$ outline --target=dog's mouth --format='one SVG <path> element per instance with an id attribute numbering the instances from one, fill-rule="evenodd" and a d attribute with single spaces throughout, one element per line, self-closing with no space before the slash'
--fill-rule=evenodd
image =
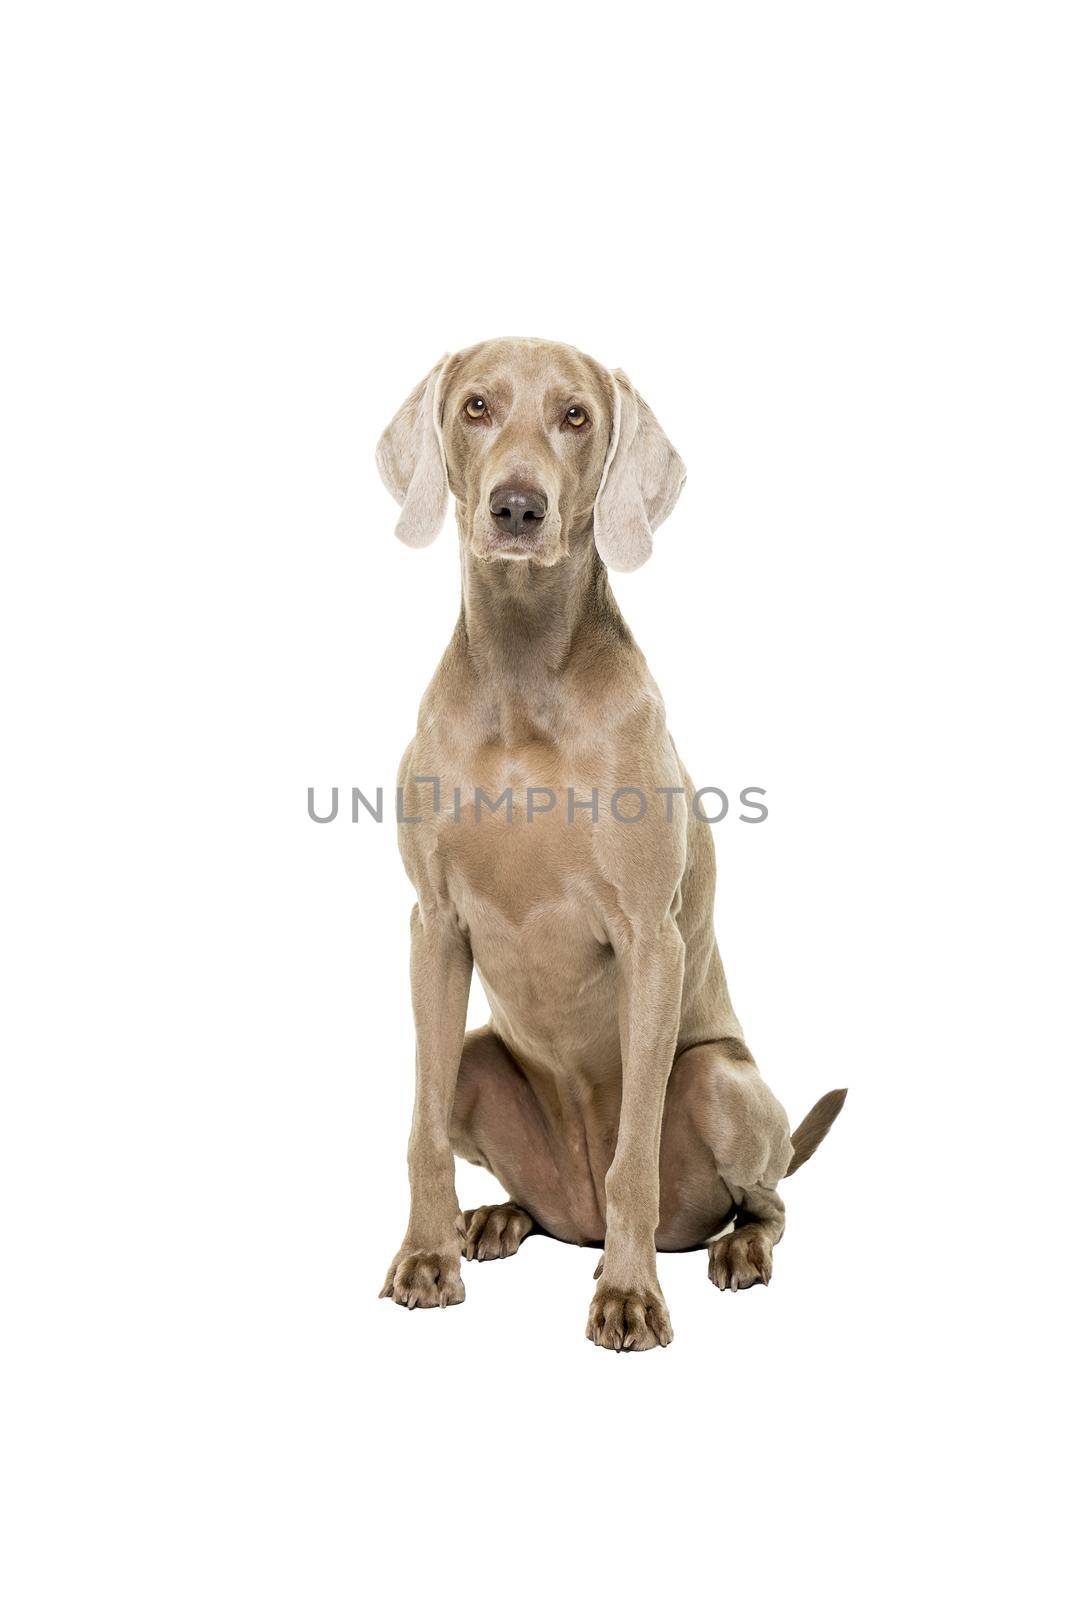
<path id="1" fill-rule="evenodd" d="M 516 560 L 533 559 L 541 553 L 541 541 L 536 538 L 510 538 L 506 535 L 495 533 L 489 537 L 486 547 L 486 559 L 499 558 Z"/>
<path id="2" fill-rule="evenodd" d="M 471 543 L 472 552 L 482 560 L 525 561 L 538 565 L 554 565 L 562 555 L 560 517 L 555 513 L 551 513 L 524 525 L 521 521 L 514 528 L 503 526 L 487 515 L 479 517 L 476 522 Z"/>
<path id="3" fill-rule="evenodd" d="M 474 551 L 479 558 L 487 562 L 496 561 L 527 564 L 533 566 L 553 566 L 560 560 L 564 553 L 557 542 L 547 549 L 541 544 L 533 544 L 529 542 L 509 542 L 499 536 L 489 541 L 486 549 Z"/>

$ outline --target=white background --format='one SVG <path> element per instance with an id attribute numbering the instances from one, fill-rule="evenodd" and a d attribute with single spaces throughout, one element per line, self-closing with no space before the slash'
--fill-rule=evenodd
<path id="1" fill-rule="evenodd" d="M 3 1361 L 9 1596 L 342 1597 L 378 1587 L 440 1595 L 811 1591 L 823 1595 L 1051 1593 L 1057 1426 L 1062 1081 L 1061 668 L 1065 328 L 1063 12 L 1039 5 L 604 5 L 9 7 L 0 52 L 3 178 L 4 864 Z M 661 1260 L 677 1339 L 668 1351 L 620 1361 L 582 1338 L 595 1254 L 535 1239 L 511 1263 L 467 1268 L 465 1306 L 411 1316 L 375 1298 L 406 1219 L 404 1155 L 413 1075 L 405 950 L 410 896 L 389 826 L 310 823 L 306 786 L 388 786 L 459 604 L 454 527 L 427 553 L 402 549 L 371 456 L 381 426 L 441 351 L 504 332 L 568 340 L 633 376 L 689 464 L 689 484 L 646 569 L 615 583 L 698 783 L 768 788 L 768 823 L 720 825 L 717 921 L 736 1006 L 766 1077 L 795 1120 L 830 1086 L 852 1091 L 828 1142 L 785 1192 L 790 1218 L 770 1289 L 720 1297 L 699 1254 Z M 463 1170 L 466 1205 L 492 1193 L 491 1179 Z"/>

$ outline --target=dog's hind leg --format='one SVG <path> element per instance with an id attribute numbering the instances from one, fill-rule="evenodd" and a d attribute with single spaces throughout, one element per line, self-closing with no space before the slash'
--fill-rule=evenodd
<path id="1" fill-rule="evenodd" d="M 482 1207 L 462 1213 L 465 1231 L 464 1253 L 467 1260 L 487 1261 L 507 1258 L 515 1253 L 523 1241 L 536 1227 L 529 1213 L 509 1200 L 505 1203 Z"/>
<path id="2" fill-rule="evenodd" d="M 785 1211 L 776 1187 L 793 1158 L 787 1114 L 763 1081 L 749 1051 L 739 1040 L 725 1039 L 689 1048 L 676 1060 L 669 1090 L 665 1137 L 684 1160 L 684 1178 L 691 1193 L 707 1191 L 714 1201 L 704 1239 L 734 1217 L 733 1231 L 709 1244 L 709 1277 L 721 1289 L 742 1289 L 770 1280 L 773 1248 L 783 1234 Z M 672 1218 L 660 1214 L 665 1246 L 671 1248 Z M 681 1228 L 691 1239 L 695 1218 L 690 1216 Z M 671 1164 L 671 1151 L 664 1148 L 664 1168 Z M 684 1191 L 678 1181 L 667 1192 Z"/>
<path id="3" fill-rule="evenodd" d="M 784 1207 L 775 1187 L 761 1184 L 742 1188 L 733 1231 L 713 1242 L 709 1248 L 709 1277 L 720 1290 L 744 1289 L 757 1282 L 768 1283 L 770 1278 L 773 1246 L 778 1242 L 784 1229 Z M 833 1090 L 821 1098 L 790 1136 L 790 1158 L 782 1176 L 790 1175 L 811 1156 L 842 1108 L 847 1090 Z M 780 1152 L 766 1174 L 770 1177 L 782 1163 Z"/>
<path id="4" fill-rule="evenodd" d="M 808 1158 L 824 1137 L 844 1102 L 845 1090 L 830 1091 L 809 1113 L 791 1136 L 786 1113 L 762 1079 L 749 1051 L 739 1039 L 725 1039 L 689 1048 L 676 1059 L 668 1094 L 664 1157 L 665 1177 L 675 1165 L 679 1168 L 665 1195 L 708 1194 L 714 1198 L 714 1225 L 707 1231 L 714 1232 L 730 1218 L 722 1202 L 728 1194 L 734 1219 L 733 1230 L 709 1244 L 709 1278 L 721 1289 L 739 1290 L 770 1281 L 773 1249 L 784 1232 L 785 1210 L 776 1185 Z M 660 1213 L 665 1248 L 677 1247 L 687 1231 L 691 1237 L 697 1211 L 675 1204 L 674 1216 Z"/>
<path id="5" fill-rule="evenodd" d="M 556 1165 L 538 1105 L 529 1084 L 506 1047 L 489 1025 L 468 1032 L 465 1039 L 450 1126 L 450 1141 L 455 1154 L 490 1171 L 511 1198 L 505 1203 L 483 1206 L 463 1214 L 465 1237 L 463 1249 L 468 1260 L 488 1261 L 510 1257 L 532 1232 L 555 1231 L 560 1187 Z"/>
<path id="6" fill-rule="evenodd" d="M 780 1239 L 784 1230 L 784 1206 L 775 1188 L 745 1190 L 732 1231 L 714 1241 L 709 1247 L 708 1277 L 721 1290 L 742 1290 L 759 1283 L 768 1284 L 771 1276 L 773 1247 Z"/>

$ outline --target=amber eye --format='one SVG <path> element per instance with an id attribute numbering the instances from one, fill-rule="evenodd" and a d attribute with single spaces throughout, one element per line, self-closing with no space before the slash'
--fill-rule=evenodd
<path id="1" fill-rule="evenodd" d="M 587 422 L 587 413 L 580 407 L 576 405 L 570 407 L 566 413 L 566 421 L 575 428 L 580 428 Z"/>
<path id="2" fill-rule="evenodd" d="M 479 419 L 485 415 L 487 408 L 485 400 L 479 396 L 474 396 L 467 401 L 465 409 L 468 416 L 475 420 Z"/>

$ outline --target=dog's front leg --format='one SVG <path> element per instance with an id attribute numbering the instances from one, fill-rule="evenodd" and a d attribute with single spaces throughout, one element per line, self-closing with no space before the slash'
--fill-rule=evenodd
<path id="1" fill-rule="evenodd" d="M 602 1274 L 590 1308 L 587 1337 L 605 1348 L 642 1350 L 669 1343 L 673 1335 L 656 1270 L 655 1236 L 659 1217 L 659 1155 L 664 1102 L 676 1048 L 684 964 L 684 943 L 672 919 L 616 951 L 620 982 L 620 1025 L 623 1067 L 622 1099 L 616 1151 L 606 1177 L 606 1227 Z"/>
<path id="2" fill-rule="evenodd" d="M 449 1128 L 464 1038 L 472 965 L 469 943 L 445 911 L 434 907 L 425 911 L 416 905 L 411 919 L 411 983 L 416 1036 L 416 1095 L 408 1153 L 411 1214 L 404 1240 L 391 1265 L 381 1295 L 409 1308 L 444 1306 L 462 1301 L 465 1293 L 460 1274 L 461 1222 L 455 1187 L 455 1166 L 449 1138 Z"/>

